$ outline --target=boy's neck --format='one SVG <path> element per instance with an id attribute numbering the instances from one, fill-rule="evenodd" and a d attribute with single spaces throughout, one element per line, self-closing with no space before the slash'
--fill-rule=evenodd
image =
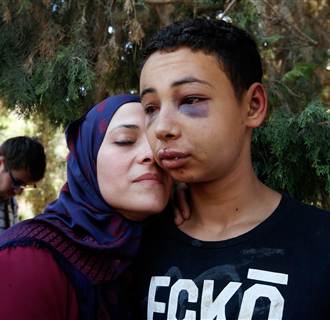
<path id="1" fill-rule="evenodd" d="M 252 168 L 242 175 L 237 174 L 227 178 L 210 182 L 194 184 L 190 185 L 190 189 L 192 202 L 191 213 L 191 218 L 179 227 L 182 231 L 195 238 L 207 241 L 216 241 L 228 239 L 238 236 L 252 229 L 271 215 L 278 205 L 282 196 L 264 185 L 255 175 Z"/>

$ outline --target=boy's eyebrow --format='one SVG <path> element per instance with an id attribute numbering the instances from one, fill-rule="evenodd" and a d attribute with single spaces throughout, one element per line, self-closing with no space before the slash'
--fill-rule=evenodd
<path id="1" fill-rule="evenodd" d="M 199 79 L 191 76 L 190 76 L 183 78 L 179 80 L 178 80 L 171 84 L 171 87 L 174 87 L 179 86 L 185 84 L 194 83 L 198 83 L 205 84 L 212 87 L 214 86 L 208 82 L 209 81 Z"/>
<path id="2" fill-rule="evenodd" d="M 142 100 L 143 96 L 149 93 L 155 93 L 156 91 L 156 89 L 152 88 L 147 88 L 143 90 L 142 91 L 140 95 L 140 99 Z"/>
<path id="3" fill-rule="evenodd" d="M 186 84 L 194 83 L 198 83 L 205 84 L 211 87 L 213 87 L 213 85 L 207 81 L 203 80 L 193 77 L 189 76 L 178 80 L 174 82 L 171 84 L 171 88 L 179 86 Z M 143 90 L 142 91 L 140 95 L 140 96 L 142 100 L 143 96 L 149 93 L 155 93 L 157 89 L 150 87 Z"/>
<path id="4" fill-rule="evenodd" d="M 122 124 L 120 125 L 119 125 L 110 130 L 110 132 L 117 130 L 121 128 L 134 129 L 136 130 L 139 129 L 139 126 L 131 124 Z"/>

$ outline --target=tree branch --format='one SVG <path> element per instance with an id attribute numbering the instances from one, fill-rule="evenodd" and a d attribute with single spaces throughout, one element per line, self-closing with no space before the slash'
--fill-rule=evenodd
<path id="1" fill-rule="evenodd" d="M 227 14 L 234 6 L 236 2 L 236 0 L 232 0 L 220 15 L 219 18 L 219 20 L 222 20 Z"/>
<path id="2" fill-rule="evenodd" d="M 284 25 L 287 29 L 289 25 L 296 33 L 313 45 L 317 45 L 318 43 L 317 41 L 313 39 L 298 28 L 298 26 L 292 22 L 290 22 L 287 18 L 282 15 L 281 16 L 278 12 L 268 0 L 262 0 L 271 10 L 274 14 L 282 20 L 286 22 Z"/>

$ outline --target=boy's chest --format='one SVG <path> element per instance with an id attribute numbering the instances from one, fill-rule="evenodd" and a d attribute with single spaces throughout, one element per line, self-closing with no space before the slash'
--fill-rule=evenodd
<path id="1" fill-rule="evenodd" d="M 320 263 L 311 259 L 310 255 L 301 256 L 302 250 L 295 251 L 290 248 L 273 248 L 265 247 L 232 249 L 228 251 L 223 249 L 202 250 L 198 248 L 192 250 L 179 247 L 175 250 L 162 250 L 162 254 L 154 256 L 155 252 L 149 252 L 143 267 L 143 272 L 140 272 L 139 297 L 141 310 L 143 315 L 141 319 L 155 320 L 164 319 L 216 320 L 225 319 L 257 320 L 266 319 L 324 319 L 324 313 L 328 310 L 327 303 L 329 282 L 327 278 L 329 272 L 324 268 L 320 268 Z"/>

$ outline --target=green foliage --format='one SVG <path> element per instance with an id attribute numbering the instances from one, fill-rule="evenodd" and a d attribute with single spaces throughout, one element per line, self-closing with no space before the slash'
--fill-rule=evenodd
<path id="1" fill-rule="evenodd" d="M 61 20 L 56 13 L 52 14 L 51 9 L 43 3 L 27 1 L 15 2 L 4 1 L 0 6 L 0 15 L 8 17 L 0 22 L 0 96 L 6 106 L 17 111 L 22 114 L 27 116 L 36 111 L 40 112 L 55 124 L 66 123 L 80 115 L 90 101 L 88 94 L 93 87 L 95 78 L 94 64 L 92 58 L 92 50 L 89 44 L 89 39 L 84 36 L 86 32 L 84 23 L 79 20 L 70 25 L 70 33 L 66 35 L 64 26 L 59 24 L 67 19 L 67 11 L 63 9 Z"/>
<path id="2" fill-rule="evenodd" d="M 313 71 L 316 69 L 317 65 L 309 63 L 298 63 L 294 65 L 293 69 L 292 69 L 284 74 L 282 78 L 282 81 L 286 82 L 289 84 L 294 82 L 301 78 L 311 78 Z"/>
<path id="3" fill-rule="evenodd" d="M 273 79 L 272 81 L 268 81 L 267 84 L 269 87 L 269 98 L 271 107 L 274 108 L 281 106 L 295 113 L 299 112 L 303 112 L 307 105 L 312 101 L 320 98 L 320 84 L 314 72 L 317 66 L 316 64 L 310 63 L 296 63 L 292 69 L 288 71 L 279 79 Z"/>
<path id="4" fill-rule="evenodd" d="M 315 101 L 310 103 L 304 111 L 298 114 L 289 113 L 286 109 L 280 108 L 274 111 L 270 116 L 267 123 L 262 127 L 256 130 L 253 141 L 253 153 L 254 165 L 258 175 L 266 184 L 277 190 L 286 191 L 290 194 L 303 201 L 328 208 L 330 207 L 330 112 L 319 102 Z"/>
<path id="5" fill-rule="evenodd" d="M 83 43 L 78 42 L 65 47 L 59 47 L 53 58 L 48 61 L 38 64 L 31 80 L 39 103 L 47 117 L 55 122 L 66 123 L 71 120 L 78 117 L 83 109 L 84 96 L 92 89 L 95 76 L 90 63 L 86 55 L 86 49 Z M 47 107 L 52 105 L 52 108 Z"/>
<path id="6" fill-rule="evenodd" d="M 33 88 L 29 82 L 28 75 L 24 72 L 22 60 L 26 54 L 26 52 L 32 49 L 31 44 L 26 36 L 25 31 L 27 34 L 32 31 L 31 27 L 28 23 L 24 28 L 15 24 L 9 24 L 1 23 L 0 26 L 0 95 L 6 105 L 14 107 L 17 104 L 26 107 L 26 113 L 30 112 L 35 101 L 35 97 L 33 93 Z M 15 102 L 16 103 L 9 103 L 7 102 Z"/>
<path id="7" fill-rule="evenodd" d="M 1 0 L 0 5 L 0 100 L 6 108 L 13 109 L 26 117 L 33 118 L 37 112 L 50 125 L 64 125 L 77 117 L 91 105 L 114 93 L 133 91 L 137 92 L 142 48 L 147 39 L 161 26 L 171 21 L 194 17 L 216 17 L 225 10 L 231 1 L 217 0 L 188 0 L 159 4 L 146 0 L 79 0 L 16 0 Z M 326 107 L 315 101 L 322 97 L 326 105 L 329 101 L 329 86 L 325 80 L 328 76 L 325 66 L 328 60 L 329 39 L 327 29 L 328 18 L 323 0 L 303 1 L 286 1 L 274 0 L 262 1 L 240 0 L 228 11 L 225 18 L 250 32 L 257 41 L 264 62 L 265 82 L 269 93 L 270 111 L 269 122 L 255 133 L 253 146 L 256 168 L 261 178 L 268 184 L 279 190 L 285 190 L 302 200 L 329 207 L 330 196 L 329 185 L 329 115 L 326 111 Z M 113 32 L 108 32 L 109 25 L 113 28 Z M 45 127 L 42 120 L 40 127 Z"/>
<path id="8" fill-rule="evenodd" d="M 258 18 L 256 9 L 252 2 L 248 1 L 239 1 L 232 12 L 229 13 L 229 15 L 235 25 L 236 25 L 251 32 L 253 34 L 252 30 L 257 30 L 257 26 Z"/>

